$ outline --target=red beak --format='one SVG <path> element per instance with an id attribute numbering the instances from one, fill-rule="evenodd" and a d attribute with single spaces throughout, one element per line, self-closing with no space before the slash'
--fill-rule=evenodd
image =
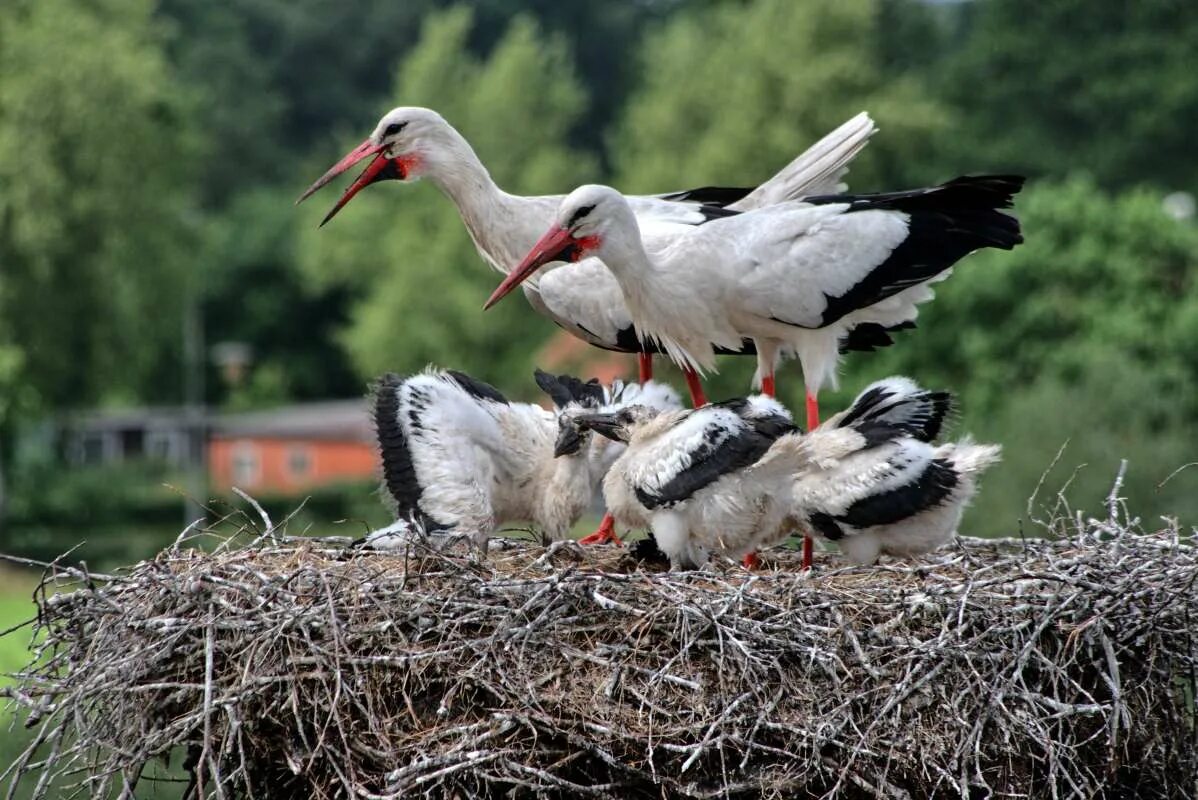
<path id="1" fill-rule="evenodd" d="M 570 260 L 577 247 L 576 243 L 568 229 L 555 226 L 542 237 L 518 266 L 502 281 L 484 305 L 484 311 L 491 307 L 534 273 L 538 268 L 553 261 Z"/>
<path id="2" fill-rule="evenodd" d="M 336 177 L 367 157 L 379 154 L 385 147 L 380 144 L 374 144 L 369 138 L 347 154 L 307 189 L 297 200 L 296 204 L 301 202 L 326 185 Z"/>
<path id="3" fill-rule="evenodd" d="M 341 197 L 320 223 L 321 228 L 336 215 L 359 191 L 372 183 L 383 180 L 394 179 L 403 180 L 406 176 L 406 170 L 402 159 L 390 159 L 380 153 L 374 159 L 345 191 Z"/>

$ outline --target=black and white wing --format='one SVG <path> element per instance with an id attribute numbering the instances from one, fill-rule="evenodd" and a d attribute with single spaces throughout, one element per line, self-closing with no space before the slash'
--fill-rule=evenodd
<path id="1" fill-rule="evenodd" d="M 881 424 L 893 427 L 924 442 L 932 442 L 938 437 L 953 410 L 953 398 L 950 392 L 925 390 L 909 377 L 894 376 L 870 384 L 857 396 L 848 409 L 828 419 L 823 427 L 854 427 L 869 424 Z"/>
<path id="2" fill-rule="evenodd" d="M 862 450 L 820 467 L 817 461 L 795 481 L 793 491 L 798 516 L 804 517 L 817 533 L 834 541 L 861 529 L 898 523 L 940 504 L 950 497 L 959 480 L 958 473 L 946 459 L 938 458 L 929 444 L 905 436 L 872 447 L 861 434 Z"/>
<path id="3" fill-rule="evenodd" d="M 734 412 L 757 432 L 771 439 L 775 439 L 798 430 L 789 411 L 774 399 L 762 394 L 715 403 L 711 405 L 728 409 Z"/>
<path id="4" fill-rule="evenodd" d="M 848 171 L 850 163 L 866 145 L 877 128 L 867 112 L 861 112 L 825 136 L 772 177 L 742 198 L 731 201 L 730 207 L 736 210 L 745 211 L 803 198 L 807 196 L 837 193 L 845 191 L 843 180 Z"/>
<path id="5" fill-rule="evenodd" d="M 437 520 L 437 510 L 429 507 L 427 494 L 457 476 L 471 473 L 479 449 L 498 454 L 503 454 L 504 446 L 495 416 L 510 407 L 507 399 L 493 387 L 462 372 L 430 369 L 422 373 L 405 377 L 389 374 L 382 376 L 373 389 L 373 411 L 383 469 L 384 486 L 393 503 L 397 518 L 411 521 L 427 531 L 445 528 L 444 518 Z"/>
<path id="6" fill-rule="evenodd" d="M 971 251 L 986 247 L 1010 249 L 1022 241 L 1018 220 L 1000 210 L 1009 207 L 1023 180 L 1013 176 L 985 176 L 959 179 L 931 189 L 880 195 L 842 195 L 808 198 L 802 203 L 769 207 L 758 212 L 715 222 L 694 230 L 677 254 L 677 260 L 697 263 L 714 274 L 696 275 L 695 281 L 727 282 L 732 269 L 738 312 L 812 330 L 831 325 L 847 315 L 873 305 L 910 288 L 935 280 Z"/>
<path id="7" fill-rule="evenodd" d="M 624 456 L 629 460 L 625 473 L 640 502 L 649 509 L 668 507 L 686 500 L 698 491 L 727 475 L 751 465 L 763 456 L 773 443 L 774 439 L 761 433 L 732 409 L 709 405 L 684 415 L 667 432 Z"/>

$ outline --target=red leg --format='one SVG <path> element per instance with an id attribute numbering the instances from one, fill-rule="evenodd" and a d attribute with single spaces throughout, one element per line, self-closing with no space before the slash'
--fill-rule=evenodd
<path id="1" fill-rule="evenodd" d="M 743 557 L 742 562 L 743 567 L 748 570 L 755 569 L 760 567 L 760 558 L 756 552 L 751 552 Z"/>
<path id="2" fill-rule="evenodd" d="M 807 430 L 810 431 L 819 426 L 819 411 L 818 402 L 815 396 L 809 390 L 806 395 Z"/>
<path id="3" fill-rule="evenodd" d="M 605 514 L 598 529 L 593 533 L 579 540 L 579 545 L 589 545 L 611 542 L 619 546 L 623 546 L 618 536 L 614 531 L 614 518 L 609 514 Z"/>
<path id="4" fill-rule="evenodd" d="M 696 372 L 686 367 L 684 373 L 690 393 L 693 407 L 697 408 L 701 406 L 706 405 L 707 401 L 699 378 Z"/>
<path id="5" fill-rule="evenodd" d="M 775 386 L 775 381 L 774 374 L 771 373 L 764 377 L 763 376 L 761 389 L 763 394 L 772 398 L 776 397 Z"/>
<path id="6" fill-rule="evenodd" d="M 652 354 L 648 353 L 638 353 L 638 381 L 643 384 L 653 379 L 653 369 Z"/>
<path id="7" fill-rule="evenodd" d="M 818 402 L 814 394 L 808 391 L 806 395 L 807 429 L 810 431 L 819 426 L 819 411 Z M 812 567 L 813 557 L 813 541 L 810 535 L 804 535 L 802 557 L 802 568 L 807 571 Z"/>

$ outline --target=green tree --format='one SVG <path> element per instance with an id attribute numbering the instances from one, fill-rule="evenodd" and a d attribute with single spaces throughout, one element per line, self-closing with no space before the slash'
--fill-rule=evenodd
<path id="1" fill-rule="evenodd" d="M 9 375 L 47 407 L 70 407 L 112 397 L 177 398 L 179 383 L 173 361 L 179 341 L 181 293 L 192 233 L 189 223 L 188 166 L 194 153 L 186 94 L 174 80 L 161 51 L 162 34 L 152 17 L 150 0 L 107 0 L 80 5 L 69 0 L 24 0 L 8 6 L 0 19 L 0 270 L 0 346 L 24 352 Z"/>
<path id="2" fill-rule="evenodd" d="M 646 80 L 632 98 L 611 142 L 622 189 L 654 191 L 713 183 L 744 185 L 762 181 L 825 133 L 861 110 L 870 110 L 882 131 L 855 165 L 851 177 L 855 189 L 895 188 L 905 182 L 926 182 L 935 177 L 918 168 L 932 157 L 927 138 L 946 123 L 944 110 L 911 78 L 886 72 L 872 43 L 876 39 L 881 7 L 876 0 L 848 0 L 836 3 L 757 0 L 746 3 L 722 3 L 682 10 L 645 41 L 641 56 Z"/>
<path id="3" fill-rule="evenodd" d="M 513 385 L 512 375 L 531 372 L 530 350 L 556 330 L 522 302 L 504 303 L 484 315 L 480 308 L 499 277 L 482 262 L 452 204 L 431 187 L 386 185 L 363 193 L 327 228 L 314 230 L 321 209 L 312 208 L 298 258 L 315 288 L 339 285 L 352 289 L 358 298 L 342 340 L 362 376 L 388 370 L 413 371 L 430 362 L 466 369 L 505 385 Z M 471 13 L 457 8 L 428 18 L 419 43 L 400 66 L 393 95 L 405 104 L 433 106 L 465 134 L 500 185 L 511 192 L 536 193 L 568 190 L 595 172 L 593 161 L 563 143 L 586 103 L 563 44 L 555 38 L 546 39 L 528 17 L 517 17 L 485 59 L 471 56 L 465 46 L 473 24 Z M 346 143 L 362 138 L 360 131 Z"/>
<path id="4" fill-rule="evenodd" d="M 974 170 L 980 153 L 988 164 L 1037 175 L 1059 176 L 1086 169 L 1107 187 L 1127 186 L 1149 181 L 1166 188 L 1193 188 L 1198 182 L 1198 164 L 1192 156 L 1191 132 L 1198 124 L 1198 74 L 1193 57 L 1198 50 L 1198 5 L 1180 0 L 1150 0 L 1128 3 L 1111 0 L 994 0 L 970 5 L 965 35 L 951 54 L 934 62 L 928 73 L 940 80 L 944 97 L 960 113 L 961 125 L 942 141 L 946 162 Z"/>
<path id="5" fill-rule="evenodd" d="M 290 400 L 321 399 L 333 396 L 361 396 L 365 383 L 357 376 L 335 340 L 338 328 L 345 324 L 349 297 L 339 284 L 308 285 L 296 263 L 301 228 L 293 204 L 295 194 L 288 188 L 266 187 L 237 194 L 207 228 L 204 269 L 204 323 L 210 341 L 239 341 L 251 345 L 252 359 L 246 383 L 229 396 L 230 388 L 214 370 L 208 383 L 210 400 L 230 402 L 240 407 L 276 405 Z"/>
<path id="6" fill-rule="evenodd" d="M 337 0 L 225 0 L 216 4 L 207 0 L 159 0 L 157 15 L 171 27 L 168 54 L 180 75 L 197 93 L 198 121 L 210 146 L 199 177 L 207 205 L 221 209 L 230 196 L 250 187 L 287 180 L 294 174 L 297 161 L 314 145 L 356 120 L 366 119 L 378 100 L 390 89 L 391 69 L 414 40 L 423 17 L 435 0 L 360 0 L 348 3 Z"/>

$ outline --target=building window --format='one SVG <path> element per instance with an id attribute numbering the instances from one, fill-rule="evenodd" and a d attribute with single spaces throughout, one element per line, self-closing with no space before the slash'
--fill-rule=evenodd
<path id="1" fill-rule="evenodd" d="M 116 462 L 119 458 L 119 440 L 112 433 L 97 431 L 84 431 L 76 435 L 71 448 L 71 457 L 73 462 L 79 465 L 93 466 Z"/>
<path id="2" fill-rule="evenodd" d="M 260 467 L 257 449 L 251 442 L 240 442 L 234 445 L 232 453 L 232 483 L 240 488 L 247 488 L 255 486 L 259 482 L 260 472 Z"/>
<path id="3" fill-rule="evenodd" d="M 308 448 L 304 446 L 294 446 L 289 449 L 287 462 L 289 475 L 294 479 L 302 479 L 308 477 L 312 469 L 312 459 Z"/>
<path id="4" fill-rule="evenodd" d="M 172 431 L 146 431 L 144 443 L 146 458 L 155 461 L 174 466 L 180 465 L 183 461 L 182 455 L 184 447 L 180 435 Z"/>

